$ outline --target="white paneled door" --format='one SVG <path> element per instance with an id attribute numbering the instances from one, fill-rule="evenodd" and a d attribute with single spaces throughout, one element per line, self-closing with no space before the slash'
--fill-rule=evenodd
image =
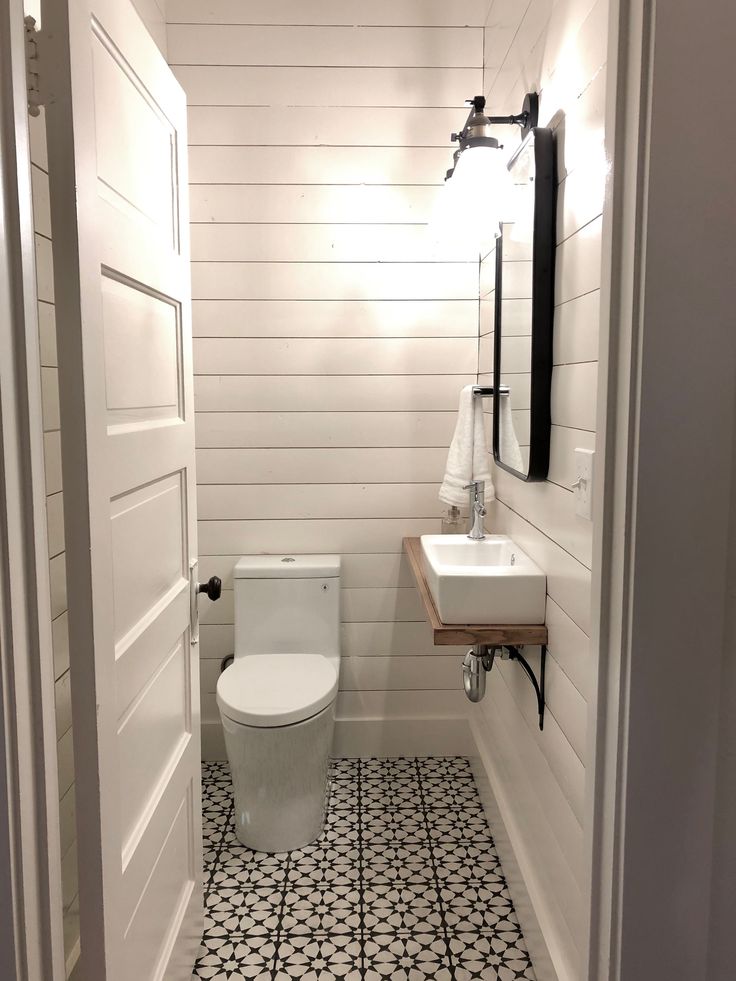
<path id="1" fill-rule="evenodd" d="M 59 346 L 60 385 L 79 851 L 81 958 L 77 975 L 85 981 L 181 981 L 190 978 L 202 926 L 198 661 L 191 648 L 197 625 L 190 623 L 190 569 L 196 553 L 195 498 L 185 114 L 185 97 L 128 0 L 47 0 L 43 14 L 46 43 L 41 62 L 48 90 L 47 115 Z"/>

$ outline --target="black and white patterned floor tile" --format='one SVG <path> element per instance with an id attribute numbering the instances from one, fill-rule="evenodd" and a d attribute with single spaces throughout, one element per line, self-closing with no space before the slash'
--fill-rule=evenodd
<path id="1" fill-rule="evenodd" d="M 324 832 L 317 842 L 292 852 L 274 855 L 251 851 L 236 839 L 231 821 L 232 791 L 227 763 L 203 765 L 203 804 L 206 932 L 192 978 L 210 981 L 531 981 L 535 978 L 467 759 L 443 759 L 337 760 L 332 763 L 330 800 Z"/>

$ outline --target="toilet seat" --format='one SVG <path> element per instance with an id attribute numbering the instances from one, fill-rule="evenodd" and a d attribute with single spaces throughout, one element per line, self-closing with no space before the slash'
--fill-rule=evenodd
<path id="1" fill-rule="evenodd" d="M 338 689 L 337 671 L 331 662 L 321 655 L 307 654 L 254 654 L 238 658 L 220 675 L 217 685 L 217 702 L 221 712 L 233 721 L 245 725 L 266 728 L 285 726 L 304 721 L 316 715 L 329 705 L 335 697 Z"/>

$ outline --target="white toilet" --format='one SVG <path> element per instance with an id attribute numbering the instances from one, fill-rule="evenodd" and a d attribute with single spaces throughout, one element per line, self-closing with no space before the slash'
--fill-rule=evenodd
<path id="1" fill-rule="evenodd" d="M 323 828 L 340 659 L 339 634 L 340 556 L 322 555 L 280 556 L 253 555 L 241 557 L 234 569 L 235 661 L 218 677 L 217 696 L 234 786 L 236 834 L 241 842 L 255 850 L 275 853 L 301 847 L 317 839 Z"/>

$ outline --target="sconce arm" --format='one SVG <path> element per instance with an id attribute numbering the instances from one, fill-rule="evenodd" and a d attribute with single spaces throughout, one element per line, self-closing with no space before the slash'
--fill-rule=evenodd
<path id="1" fill-rule="evenodd" d="M 478 127 L 479 123 L 483 121 L 488 125 L 518 125 L 521 129 L 524 138 L 530 130 L 538 125 L 539 107 L 539 100 L 537 92 L 529 92 L 525 96 L 521 112 L 516 114 L 501 116 L 484 116 L 486 101 L 485 97 L 480 95 L 465 101 L 470 107 L 469 114 L 462 130 L 458 133 L 451 134 L 452 141 L 463 144 L 468 138 L 471 127 Z"/>

